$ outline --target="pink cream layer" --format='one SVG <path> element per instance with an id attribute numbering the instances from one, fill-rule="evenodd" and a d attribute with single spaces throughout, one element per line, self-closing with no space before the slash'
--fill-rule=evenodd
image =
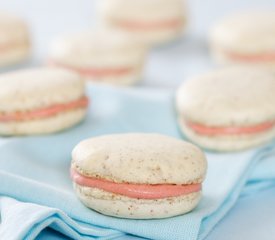
<path id="1" fill-rule="evenodd" d="M 211 135 L 209 136 L 218 135 L 229 135 L 248 134 L 254 134 L 263 132 L 269 130 L 274 127 L 275 122 L 267 122 L 260 124 L 252 126 L 244 127 L 212 127 L 199 124 L 198 123 L 186 122 L 188 127 L 190 128 L 197 133 L 203 135 Z"/>
<path id="2" fill-rule="evenodd" d="M 0 113 L 0 122 L 19 121 L 21 121 L 33 119 L 38 119 L 50 117 L 62 112 L 72 110 L 78 108 L 84 108 L 88 106 L 89 101 L 87 97 L 83 96 L 82 98 L 66 103 L 61 104 L 57 104 L 47 107 L 30 111 L 22 112 L 18 112 L 8 113 L 6 114 Z"/>
<path id="3" fill-rule="evenodd" d="M 139 21 L 141 22 L 133 21 L 123 21 L 121 20 L 117 22 L 118 25 L 124 28 L 126 28 L 138 30 L 150 30 L 161 29 L 165 29 L 176 28 L 181 27 L 182 23 L 182 20 L 180 19 L 173 19 L 169 20 L 152 22 L 148 22 L 150 21 L 145 22 Z"/>
<path id="4" fill-rule="evenodd" d="M 264 62 L 275 61 L 275 52 L 266 53 L 258 54 L 254 54 L 248 55 L 231 52 L 227 52 L 226 55 L 231 59 L 239 61 L 250 62 L 256 62 L 254 63 L 260 62 Z"/>
<path id="5" fill-rule="evenodd" d="M 82 68 L 78 67 L 70 66 L 66 64 L 59 63 L 52 60 L 51 60 L 47 63 L 51 66 L 61 67 L 69 69 L 74 71 L 77 72 L 83 76 L 91 77 L 93 78 L 102 77 L 117 76 L 121 76 L 126 75 L 132 72 L 133 70 L 134 69 L 129 67 L 121 68 L 97 68 L 99 69 L 93 68 Z"/>
<path id="6" fill-rule="evenodd" d="M 79 173 L 74 169 L 72 167 L 71 172 L 71 177 L 73 181 L 79 185 L 93 188 L 97 188 L 111 193 L 118 194 L 132 198 L 145 199 L 160 199 L 164 198 L 181 196 L 200 191 L 201 189 L 201 183 L 195 184 L 182 185 L 164 184 L 158 184 L 154 185 L 144 184 L 119 183 L 112 182 L 107 180 L 84 176 Z"/>

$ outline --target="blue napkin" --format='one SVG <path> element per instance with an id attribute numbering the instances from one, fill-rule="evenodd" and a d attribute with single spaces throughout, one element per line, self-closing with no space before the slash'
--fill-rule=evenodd
<path id="1" fill-rule="evenodd" d="M 132 235 L 155 239 L 176 239 L 184 240 L 203 239 L 215 225 L 235 203 L 248 179 L 250 179 L 246 188 L 246 194 L 250 194 L 266 186 L 266 182 L 273 182 L 275 174 L 273 170 L 265 171 L 275 166 L 273 145 L 263 148 L 237 153 L 220 154 L 216 153 L 206 153 L 209 162 L 207 178 L 203 185 L 203 199 L 195 210 L 188 214 L 167 219 L 157 220 L 133 220 L 121 219 L 105 216 L 86 208 L 75 196 L 69 175 L 71 149 L 82 139 L 103 134 L 127 132 L 156 132 L 180 138 L 180 134 L 177 128 L 176 118 L 174 107 L 173 94 L 154 90 L 135 90 L 98 86 L 91 86 L 88 93 L 92 98 L 89 115 L 83 123 L 67 131 L 53 135 L 16 138 L 7 138 L 4 144 L 0 145 L 0 204 L 1 216 L 0 233 L 1 239 L 34 239 L 44 228 L 49 227 L 74 239 L 126 239 Z M 257 171 L 253 171 L 255 165 L 261 161 Z"/>

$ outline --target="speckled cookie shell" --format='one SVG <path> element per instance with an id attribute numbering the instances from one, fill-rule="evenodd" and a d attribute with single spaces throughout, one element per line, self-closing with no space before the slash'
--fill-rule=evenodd
<path id="1" fill-rule="evenodd" d="M 250 56 L 248 55 L 267 53 L 274 53 L 275 49 L 275 10 L 257 10 L 251 11 L 237 13 L 226 17 L 211 28 L 209 38 L 210 45 L 214 56 L 218 62 L 224 63 L 237 62 L 246 62 L 241 60 L 231 59 L 227 54 L 227 52 Z M 264 64 L 275 65 L 275 60 L 273 61 L 264 62 Z"/>
<path id="2" fill-rule="evenodd" d="M 15 64 L 22 61 L 28 57 L 30 53 L 30 39 L 28 27 L 24 20 L 15 16 L 11 14 L 0 12 L 0 45 L 4 50 L 0 50 L 0 65 L 1 67 L 12 64 Z M 6 46 L 9 48 L 5 49 L 5 47 Z"/>
<path id="3" fill-rule="evenodd" d="M 72 153 L 72 166 L 80 173 L 86 176 L 91 176 L 105 179 L 120 183 L 123 182 L 138 184 L 188 184 L 201 182 L 204 178 L 206 170 L 206 160 L 202 151 L 192 144 L 170 137 L 158 134 L 129 133 L 127 134 L 118 134 L 101 136 L 82 141 L 75 147 Z"/>
<path id="4" fill-rule="evenodd" d="M 120 195 L 111 193 L 98 189 L 86 187 L 75 184 L 74 183 L 74 187 L 77 195 L 80 199 L 86 206 L 106 215 L 124 218 L 139 219 L 147 219 L 166 218 L 179 215 L 186 213 L 190 211 L 196 207 L 201 197 L 201 192 L 197 192 L 177 197 L 166 198 L 162 199 L 151 200 L 139 199 L 135 199 Z"/>
<path id="5" fill-rule="evenodd" d="M 165 42 L 170 41 L 180 36 L 186 24 L 186 7 L 183 0 L 141 0 L 137 1 L 117 0 L 101 0 L 98 9 L 99 15 L 104 23 L 109 26 L 126 31 L 130 33 L 137 39 L 149 44 L 160 44 Z M 138 31 L 126 29 L 118 25 L 117 22 L 123 21 L 138 22 L 140 21 L 145 22 L 160 22 L 173 19 L 179 19 L 182 24 L 176 27 L 161 29 L 141 30 Z"/>
<path id="6" fill-rule="evenodd" d="M 223 151 L 239 150 L 258 145 L 262 143 L 266 142 L 274 137 L 275 133 L 274 128 L 264 133 L 233 136 L 203 136 L 196 133 L 186 125 L 186 121 L 197 123 L 207 126 L 222 127 L 234 127 L 232 126 L 242 127 L 251 126 L 267 122 L 271 122 L 275 121 L 275 74 L 263 68 L 233 67 L 229 67 L 206 74 L 189 80 L 180 87 L 177 93 L 177 106 L 179 117 L 180 127 L 185 135 L 194 142 L 206 148 Z"/>
<path id="7" fill-rule="evenodd" d="M 84 95 L 84 82 L 81 77 L 73 72 L 67 70 L 55 68 L 33 68 L 31 69 L 21 70 L 3 74 L 0 77 L 0 112 L 6 112 L 25 111 L 42 108 L 56 104 L 66 103 L 78 99 Z"/>
<path id="8" fill-rule="evenodd" d="M 177 93 L 177 108 L 180 115 L 190 121 L 203 124 L 209 126 L 247 126 L 275 120 L 275 77 L 274 73 L 262 68 L 236 67 L 230 67 L 218 70 L 187 80 L 179 89 Z"/>

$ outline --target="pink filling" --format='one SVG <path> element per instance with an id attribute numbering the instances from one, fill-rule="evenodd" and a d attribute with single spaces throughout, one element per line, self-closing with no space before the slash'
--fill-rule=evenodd
<path id="1" fill-rule="evenodd" d="M 122 76 L 131 73 L 133 70 L 133 68 L 126 67 L 124 68 L 105 68 L 101 69 L 91 68 L 85 68 L 75 67 L 60 63 L 53 61 L 49 61 L 49 65 L 54 66 L 66 68 L 75 71 L 84 76 L 91 77 L 98 77 L 117 76 Z"/>
<path id="2" fill-rule="evenodd" d="M 145 184 L 117 183 L 102 179 L 84 176 L 79 173 L 75 170 L 71 168 L 71 177 L 73 181 L 79 185 L 88 187 L 101 189 L 105 191 L 126 196 L 131 198 L 146 199 L 158 199 L 171 197 L 175 197 L 189 194 L 195 192 L 201 191 L 201 183 L 195 184 L 182 185 L 162 184 L 153 185 Z"/>
<path id="3" fill-rule="evenodd" d="M 52 116 L 62 112 L 78 108 L 83 108 L 88 106 L 89 101 L 87 97 L 83 95 L 83 97 L 77 100 L 68 103 L 60 104 L 53 105 L 48 107 L 35 110 L 31 111 L 22 112 L 18 112 L 3 114 L 0 113 L 0 121 L 2 122 L 17 121 L 22 121 L 37 118 L 44 118 Z"/>
<path id="4" fill-rule="evenodd" d="M 253 55 L 245 55 L 232 52 L 228 52 L 226 53 L 229 57 L 229 58 L 242 61 L 253 62 L 261 62 L 275 61 L 275 53 L 265 53 Z"/>
<path id="5" fill-rule="evenodd" d="M 195 123 L 189 122 L 187 122 L 187 125 L 193 130 L 197 133 L 203 135 L 229 135 L 248 134 L 253 134 L 258 133 L 269 130 L 269 129 L 273 128 L 274 124 L 274 122 L 267 122 L 260 124 L 252 126 L 244 127 L 211 127 Z"/>
<path id="6" fill-rule="evenodd" d="M 172 19 L 170 20 L 154 22 L 144 22 L 126 21 L 118 21 L 118 25 L 124 28 L 127 28 L 139 30 L 151 30 L 158 29 L 175 28 L 180 27 L 182 24 L 182 20 L 178 19 Z"/>

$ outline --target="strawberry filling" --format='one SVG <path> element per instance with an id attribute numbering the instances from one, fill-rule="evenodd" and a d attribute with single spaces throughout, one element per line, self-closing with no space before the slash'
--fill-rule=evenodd
<path id="1" fill-rule="evenodd" d="M 21 121 L 40 118 L 45 118 L 53 116 L 60 113 L 61 112 L 72 110 L 78 108 L 84 108 L 88 106 L 89 101 L 87 97 L 85 96 L 84 96 L 79 99 L 68 103 L 57 104 L 47 107 L 30 111 L 22 112 L 7 113 L 7 114 L 0 113 L 0 121 L 2 122 L 17 121 Z"/>
<path id="2" fill-rule="evenodd" d="M 254 134 L 263 132 L 269 130 L 274 127 L 275 122 L 267 122 L 260 124 L 252 126 L 244 127 L 212 127 L 199 124 L 190 122 L 187 122 L 187 126 L 197 133 L 203 135 L 229 135 L 248 134 Z"/>
<path id="3" fill-rule="evenodd" d="M 161 29 L 172 28 L 176 28 L 181 27 L 182 23 L 182 20 L 178 19 L 172 19 L 170 20 L 154 22 L 144 22 L 126 21 L 118 21 L 118 25 L 124 28 L 134 29 L 137 30 L 148 30 Z"/>
<path id="4" fill-rule="evenodd" d="M 200 191 L 201 189 L 201 183 L 193 184 L 182 185 L 164 184 L 158 184 L 154 185 L 144 184 L 121 183 L 117 183 L 102 179 L 91 177 L 84 176 L 79 173 L 74 169 L 72 167 L 71 172 L 71 177 L 73 181 L 79 185 L 92 188 L 97 188 L 111 193 L 118 194 L 132 198 L 145 199 L 160 199 L 164 198 L 181 196 Z"/>
<path id="5" fill-rule="evenodd" d="M 103 69 L 97 68 L 99 69 L 93 68 L 83 68 L 70 66 L 65 64 L 59 63 L 53 61 L 49 61 L 49 65 L 54 66 L 66 68 L 74 71 L 77 72 L 83 76 L 91 77 L 95 77 L 95 78 L 99 77 L 118 76 L 122 76 L 131 73 L 133 70 L 134 69 L 129 67 L 121 68 L 101 68 Z"/>

